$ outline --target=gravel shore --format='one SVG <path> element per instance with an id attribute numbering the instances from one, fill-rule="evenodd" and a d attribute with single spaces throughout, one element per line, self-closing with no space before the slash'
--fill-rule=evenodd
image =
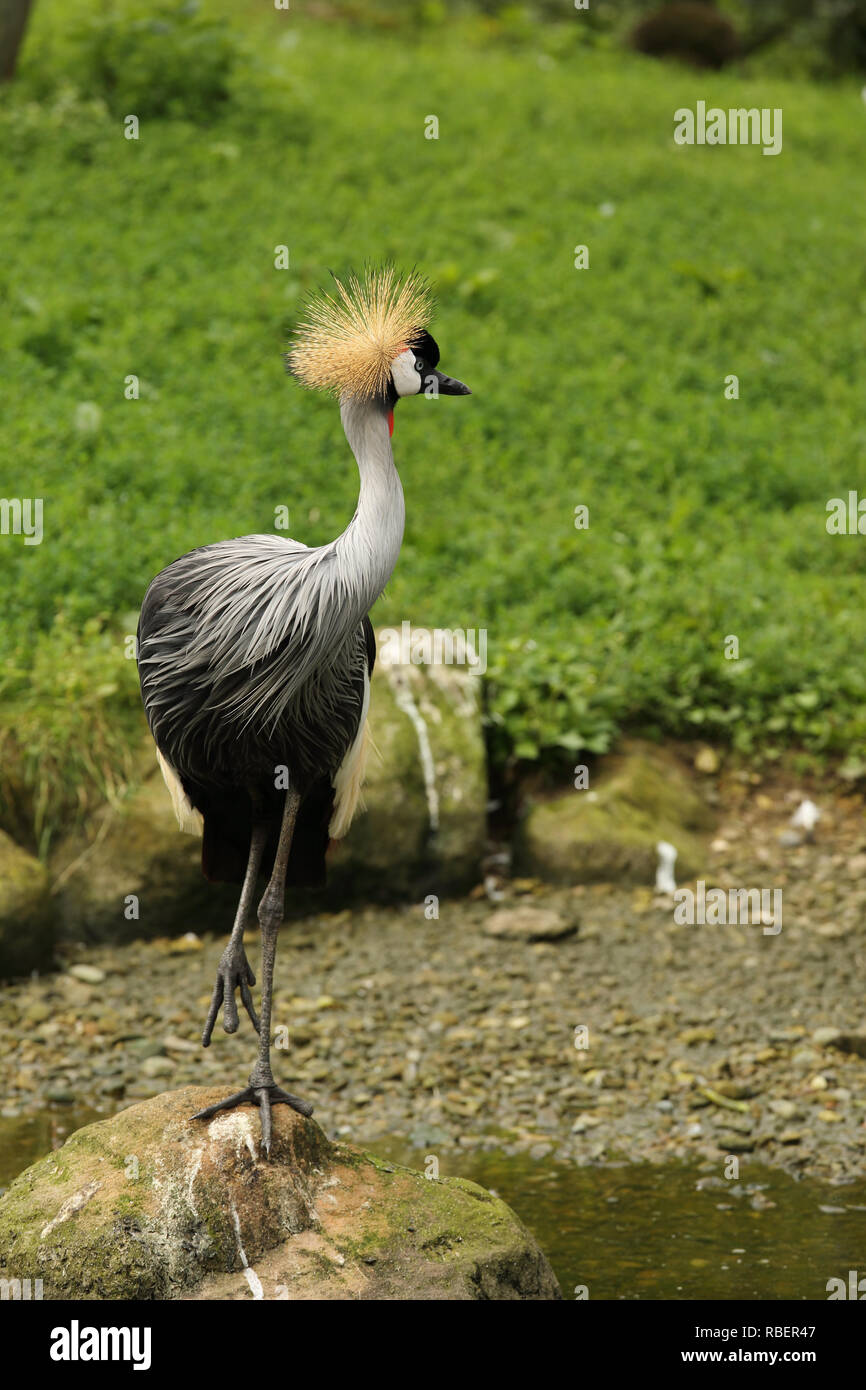
<path id="1" fill-rule="evenodd" d="M 866 1038 L 861 984 L 864 973 L 864 855 L 861 799 L 849 796 L 825 811 L 815 843 L 780 842 L 793 794 L 761 791 L 728 789 L 729 826 L 723 823 L 713 846 L 712 884 L 784 889 L 783 929 L 773 936 L 760 925 L 676 925 L 672 901 L 642 889 L 603 886 L 557 891 L 525 879 L 506 886 L 506 898 L 493 906 L 484 896 L 440 903 L 438 919 L 428 920 L 422 903 L 394 909 L 368 908 L 295 920 L 281 931 L 277 962 L 275 1075 L 281 1083 L 312 1100 L 325 1130 L 374 1147 L 378 1136 L 399 1136 L 426 1150 L 491 1146 L 582 1163 L 698 1157 L 719 1162 L 736 1153 L 744 1171 L 750 1157 L 813 1177 L 844 1181 L 866 1174 Z M 256 1041 L 246 1016 L 232 1038 L 218 1029 L 207 1052 L 198 1039 L 225 935 L 202 934 L 196 922 L 187 938 L 75 951 L 63 972 L 6 987 L 0 999 L 0 1062 L 5 1080 L 2 1113 L 10 1117 L 74 1102 L 112 1112 L 135 1100 L 189 1084 L 225 1084 L 227 1094 L 246 1081 Z M 247 948 L 256 969 L 258 940 L 251 934 Z M 525 939 L 552 928 L 556 939 Z"/>

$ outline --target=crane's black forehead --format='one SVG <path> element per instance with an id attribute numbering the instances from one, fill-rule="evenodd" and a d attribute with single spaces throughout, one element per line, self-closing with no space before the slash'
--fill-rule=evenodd
<path id="1" fill-rule="evenodd" d="M 438 365 L 440 354 L 437 343 L 426 330 L 421 330 L 412 337 L 412 347 L 424 360 L 430 366 L 434 368 Z"/>

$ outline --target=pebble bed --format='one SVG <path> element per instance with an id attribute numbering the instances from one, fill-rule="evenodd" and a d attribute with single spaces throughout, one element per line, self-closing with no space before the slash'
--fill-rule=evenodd
<path id="1" fill-rule="evenodd" d="M 480 889 L 470 900 L 441 901 L 438 919 L 428 920 L 423 904 L 350 910 L 293 921 L 281 931 L 276 968 L 274 1073 L 280 1084 L 312 1100 L 325 1131 L 373 1147 L 377 1138 L 399 1136 L 420 1149 L 488 1148 L 584 1163 L 699 1158 L 722 1169 L 735 1154 L 745 1177 L 750 1157 L 804 1175 L 843 1183 L 866 1175 L 866 1036 L 862 988 L 866 950 L 862 808 L 854 797 L 827 815 L 814 842 L 779 835 L 779 806 L 747 785 L 734 814 L 713 843 L 713 884 L 784 888 L 783 928 L 774 936 L 758 925 L 676 925 L 673 902 L 646 889 L 602 885 L 556 890 L 526 879 L 505 886 L 505 898 L 493 905 Z M 256 1036 L 243 1012 L 238 1034 L 225 1036 L 219 1025 L 206 1052 L 198 1041 L 225 935 L 202 934 L 194 923 L 185 938 L 70 950 L 64 971 L 7 986 L 0 998 L 0 1062 L 4 1079 L 2 1115 L 10 1118 L 73 1103 L 111 1113 L 137 1100 L 189 1084 L 225 1084 L 227 1094 L 244 1084 L 255 1054 Z M 249 935 L 247 949 L 256 968 L 257 935 Z M 549 939 L 532 940 L 534 920 Z"/>

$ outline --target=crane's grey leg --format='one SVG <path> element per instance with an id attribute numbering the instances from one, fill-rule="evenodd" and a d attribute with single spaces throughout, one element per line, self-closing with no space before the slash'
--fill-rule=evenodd
<path id="1" fill-rule="evenodd" d="M 271 877 L 258 909 L 262 941 L 262 1008 L 259 1026 L 259 1056 L 250 1076 L 247 1088 L 197 1113 L 193 1118 L 207 1119 L 219 1111 L 247 1103 L 255 1103 L 261 1108 L 262 1146 L 266 1156 L 270 1151 L 272 1132 L 271 1105 L 281 1103 L 287 1104 L 303 1115 L 311 1116 L 314 1108 L 309 1102 L 279 1088 L 273 1080 L 270 1058 L 270 1043 L 273 975 L 278 931 L 283 919 L 285 900 L 285 882 L 294 828 L 301 797 L 291 788 L 287 791 L 278 846 Z"/>
<path id="2" fill-rule="evenodd" d="M 235 997 L 235 989 L 240 988 L 242 1002 L 256 1030 L 260 1027 L 250 990 L 255 984 L 255 976 L 248 962 L 242 941 L 244 929 L 250 915 L 263 854 L 268 836 L 268 825 L 256 816 L 256 800 L 252 803 L 254 818 L 247 867 L 230 939 L 220 959 L 213 994 L 202 1037 L 202 1047 L 209 1047 L 214 1026 L 221 1004 L 224 1010 L 223 1027 L 226 1033 L 234 1033 L 238 1027 L 238 1013 Z"/>
<path id="3" fill-rule="evenodd" d="M 254 1090 L 261 1110 L 262 1132 L 262 1145 L 266 1155 L 270 1150 L 272 1128 L 271 1121 L 271 1103 L 285 1103 L 307 1117 L 314 1112 L 310 1103 L 280 1089 L 274 1082 L 270 1059 L 271 1037 L 272 984 L 278 931 L 283 919 L 285 904 L 285 884 L 289 856 L 300 800 L 299 794 L 290 787 L 287 791 L 279 840 L 271 877 L 258 909 L 262 941 L 262 988 L 261 1021 L 259 1032 L 259 1057 L 249 1079 L 249 1085 Z"/>

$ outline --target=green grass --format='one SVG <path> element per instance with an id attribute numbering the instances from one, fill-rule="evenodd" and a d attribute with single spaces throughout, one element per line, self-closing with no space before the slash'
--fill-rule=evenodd
<path id="1" fill-rule="evenodd" d="M 67 6 L 40 0 L 20 79 L 0 107 L 0 272 L 3 496 L 44 498 L 44 543 L 0 535 L 3 766 L 0 770 L 0 819 L 45 841 L 87 787 L 104 789 L 142 727 L 135 668 L 122 647 L 149 579 L 179 553 L 215 539 L 273 528 L 275 507 L 289 506 L 292 535 L 314 545 L 337 535 L 354 511 L 357 477 L 333 404 L 304 393 L 285 375 L 280 355 L 304 294 L 334 270 L 385 256 L 425 270 L 437 284 L 442 367 L 472 385 L 471 400 L 402 403 L 393 442 L 408 502 L 406 537 L 398 568 L 373 620 L 488 629 L 490 748 L 494 762 L 545 756 L 568 770 L 578 750 L 603 751 L 621 728 L 726 739 L 747 752 L 798 744 L 820 752 L 849 752 L 866 733 L 863 609 L 866 539 L 826 534 L 826 500 L 866 486 L 861 366 L 866 337 L 866 207 L 861 196 L 866 111 L 857 89 L 689 72 L 585 45 L 574 26 L 513 28 L 501 43 L 478 23 L 387 34 L 300 21 L 293 9 L 247 23 L 226 99 L 180 117 L 144 117 L 138 142 L 123 139 L 124 83 L 103 101 L 68 90 L 78 57 L 66 40 Z M 774 159 L 753 148 L 674 148 L 673 111 L 696 102 L 784 108 L 784 153 Z M 291 270 L 274 270 L 274 246 L 290 246 Z M 575 244 L 590 246 L 590 269 L 573 269 Z M 739 375 L 740 400 L 724 400 L 726 374 Z M 140 377 L 141 399 L 124 400 L 124 378 Z M 726 635 L 739 636 L 740 661 L 724 660 Z M 439 116 L 440 140 L 424 140 L 426 115 Z M 573 526 L 578 503 L 590 506 L 589 530 Z M 134 91 L 146 105 L 147 72 Z"/>

